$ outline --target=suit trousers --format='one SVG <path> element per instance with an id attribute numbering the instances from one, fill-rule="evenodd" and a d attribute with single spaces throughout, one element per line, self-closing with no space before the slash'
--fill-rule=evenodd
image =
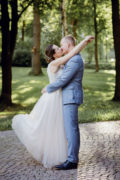
<path id="1" fill-rule="evenodd" d="M 67 140 L 68 144 L 68 160 L 71 162 L 76 163 L 78 162 L 78 158 L 80 143 L 80 137 L 78 121 L 78 105 L 76 104 L 63 104 L 63 110 L 64 120 L 64 124 L 66 135 Z"/>

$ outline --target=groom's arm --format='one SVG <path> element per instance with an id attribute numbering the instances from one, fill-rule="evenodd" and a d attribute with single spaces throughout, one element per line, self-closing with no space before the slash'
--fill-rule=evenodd
<path id="1" fill-rule="evenodd" d="M 67 85 L 77 72 L 80 68 L 81 66 L 82 68 L 82 61 L 80 61 L 81 57 L 78 55 L 75 56 L 71 58 L 71 59 L 67 64 L 66 68 L 60 77 L 55 82 L 50 84 L 46 87 L 46 91 L 49 93 L 50 93 L 59 89 L 60 88 L 65 87 L 63 86 Z"/>

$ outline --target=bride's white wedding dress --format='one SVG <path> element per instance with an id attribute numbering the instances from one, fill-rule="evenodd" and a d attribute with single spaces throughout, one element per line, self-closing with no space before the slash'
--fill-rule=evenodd
<path id="1" fill-rule="evenodd" d="M 23 114 L 15 115 L 12 120 L 12 127 L 17 135 L 21 141 L 25 146 L 27 149 L 36 160 L 42 163 L 44 167 L 49 168 L 50 168 L 57 164 L 64 162 L 67 158 L 67 143 L 64 128 L 64 124 L 62 108 L 62 93 L 61 89 L 51 93 L 44 93 L 37 102 L 34 107 L 30 114 Z M 58 72 L 53 74 L 50 70 L 50 65 L 49 63 L 47 70 L 48 75 L 50 83 L 55 81 L 58 78 L 62 71 L 60 68 Z"/>

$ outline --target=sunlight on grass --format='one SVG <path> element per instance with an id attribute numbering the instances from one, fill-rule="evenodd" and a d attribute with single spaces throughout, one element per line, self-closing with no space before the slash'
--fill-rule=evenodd
<path id="1" fill-rule="evenodd" d="M 32 80 L 28 83 L 32 84 L 37 83 L 39 84 L 40 82 L 35 80 Z"/>
<path id="2" fill-rule="evenodd" d="M 29 91 L 33 89 L 33 87 L 27 87 L 23 89 L 20 91 L 20 94 L 22 94 Z"/>
<path id="3" fill-rule="evenodd" d="M 29 98 L 26 100 L 24 102 L 25 105 L 29 105 L 29 104 L 34 102 L 35 103 L 37 99 L 34 97 L 30 97 L 32 98 Z"/>
<path id="4" fill-rule="evenodd" d="M 115 75 L 115 70 L 102 70 L 100 71 L 108 74 L 112 74 Z"/>

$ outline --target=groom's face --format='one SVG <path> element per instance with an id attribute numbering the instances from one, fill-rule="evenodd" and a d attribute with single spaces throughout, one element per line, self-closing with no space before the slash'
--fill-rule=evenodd
<path id="1" fill-rule="evenodd" d="M 63 51 L 63 54 L 67 54 L 69 49 L 69 42 L 63 38 L 60 43 L 62 51 Z"/>

